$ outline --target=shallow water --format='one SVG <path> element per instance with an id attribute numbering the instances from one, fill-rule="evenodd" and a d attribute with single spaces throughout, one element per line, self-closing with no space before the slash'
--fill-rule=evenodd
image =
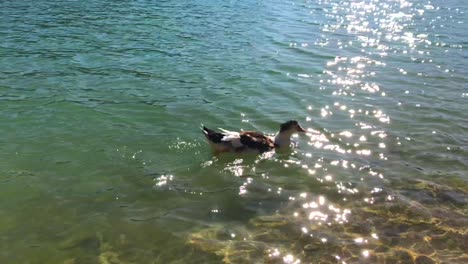
<path id="1" fill-rule="evenodd" d="M 90 1 L 2 1 L 0 9 L 0 263 L 398 263 L 467 263 L 468 127 L 467 4 L 463 1 L 355 1 L 331 0 L 309 1 Z M 199 129 L 200 122 L 212 128 L 251 129 L 274 133 L 280 122 L 295 118 L 310 132 L 295 138 L 299 146 L 289 153 L 279 153 L 268 156 L 212 156 Z"/>

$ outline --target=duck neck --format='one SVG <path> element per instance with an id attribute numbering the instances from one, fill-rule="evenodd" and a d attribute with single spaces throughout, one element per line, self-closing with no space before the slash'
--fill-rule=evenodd
<path id="1" fill-rule="evenodd" d="M 291 143 L 291 135 L 294 134 L 288 131 L 283 131 L 285 132 L 280 132 L 275 136 L 274 141 L 275 145 L 280 148 L 287 147 L 289 147 Z"/>

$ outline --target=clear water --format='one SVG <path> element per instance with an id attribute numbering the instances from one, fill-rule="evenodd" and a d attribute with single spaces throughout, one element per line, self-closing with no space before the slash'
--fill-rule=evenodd
<path id="1" fill-rule="evenodd" d="M 0 263 L 404 263 L 467 263 L 468 125 L 467 1 L 345 0 L 294 1 L 90 1 L 0 1 Z M 252 129 L 274 134 L 280 122 L 295 118 L 310 132 L 297 138 L 298 146 L 293 152 L 264 157 L 226 155 L 214 158 L 199 129 L 200 122 L 212 128 Z"/>

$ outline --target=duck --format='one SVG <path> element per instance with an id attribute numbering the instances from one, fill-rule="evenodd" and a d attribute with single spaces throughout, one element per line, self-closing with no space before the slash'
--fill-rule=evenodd
<path id="1" fill-rule="evenodd" d="M 291 136 L 298 132 L 303 133 L 307 131 L 300 126 L 296 120 L 290 120 L 281 124 L 279 131 L 276 135 L 272 136 L 266 135 L 263 133 L 255 131 L 243 131 L 237 132 L 219 128 L 220 132 L 210 129 L 203 125 L 202 126 L 202 131 L 212 148 L 215 155 L 226 152 L 242 153 L 247 152 L 252 152 L 260 154 L 277 149 L 289 148 L 291 144 Z"/>

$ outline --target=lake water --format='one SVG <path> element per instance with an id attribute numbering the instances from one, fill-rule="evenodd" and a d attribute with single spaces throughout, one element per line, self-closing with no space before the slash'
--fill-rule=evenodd
<path id="1" fill-rule="evenodd" d="M 18 1 L 0 1 L 0 263 L 431 263 L 468 263 L 468 240 L 468 52 L 467 1 L 450 0 L 366 0 L 268 1 L 254 0 L 220 1 L 197 0 L 189 1 Z M 275 134 L 281 121 L 297 119 L 309 132 L 296 138 L 298 147 L 291 152 L 260 156 L 212 155 L 199 128 L 200 123 L 213 128 L 256 130 Z"/>

